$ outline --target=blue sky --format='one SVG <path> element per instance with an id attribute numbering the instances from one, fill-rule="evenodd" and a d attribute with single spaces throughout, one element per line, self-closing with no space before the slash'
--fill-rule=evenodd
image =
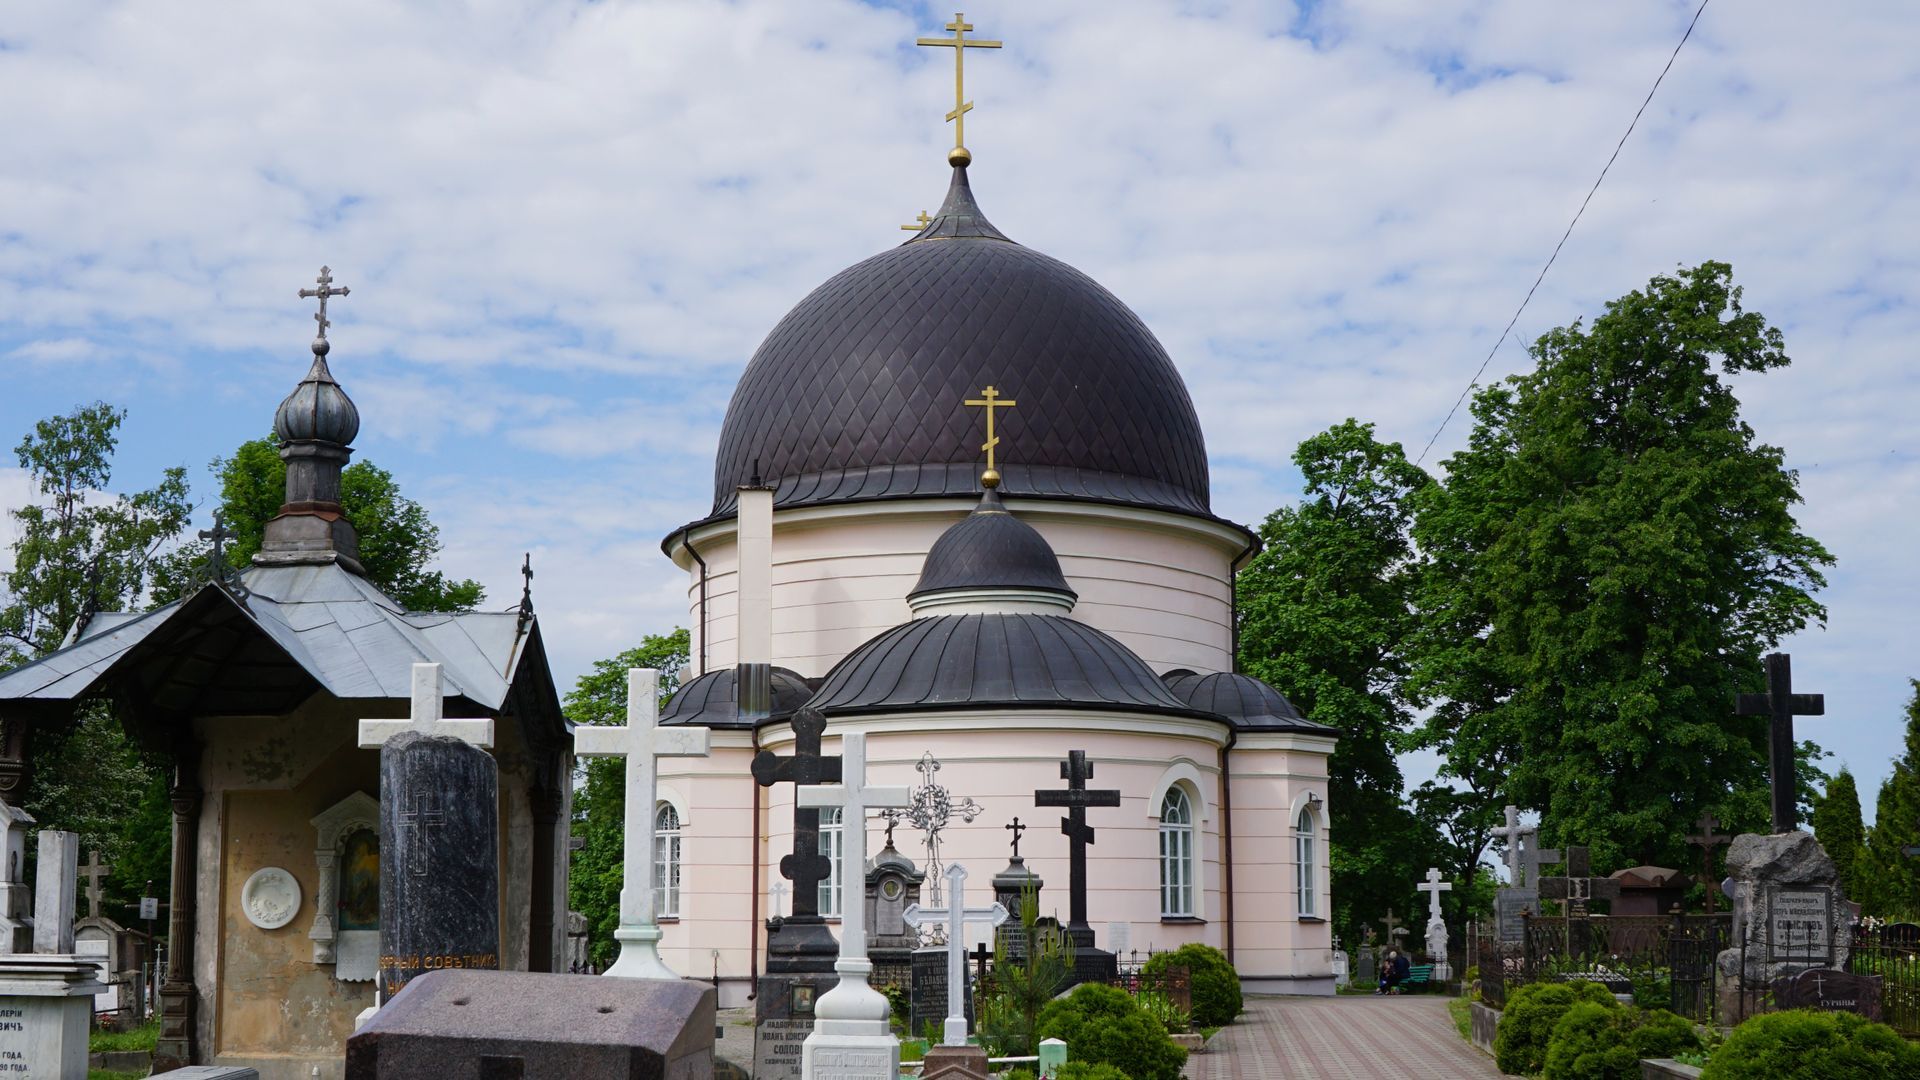
<path id="1" fill-rule="evenodd" d="M 119 477 L 138 486 L 183 463 L 207 497 L 206 461 L 267 430 L 274 405 L 305 370 L 311 308 L 294 295 L 326 261 L 354 294 L 335 305 L 334 367 L 366 416 L 358 452 L 394 471 L 444 527 L 447 571 L 482 579 L 502 606 L 517 596 L 519 553 L 534 552 L 539 602 L 562 681 L 647 633 L 685 621 L 682 584 L 656 543 L 707 508 L 716 433 L 733 381 L 765 330 L 830 273 L 903 238 L 897 227 L 942 197 L 951 57 L 908 44 L 950 18 L 950 9 L 843 2 L 466 2 L 176 5 L 20 0 L 0 23 L 0 435 L 10 443 L 36 418 L 99 398 L 130 409 Z M 1099 278 L 1152 324 L 1182 368 L 1208 432 L 1217 512 L 1251 523 L 1298 491 L 1287 456 L 1302 437 L 1353 414 L 1418 450 L 1487 352 L 1692 15 L 1693 3 L 1640 0 L 1588 5 L 1410 0 L 1309 4 L 1056 2 L 970 8 L 976 32 L 1008 47 L 969 55 L 974 189 L 997 226 Z M 1910 550 L 1920 528 L 1916 280 L 1920 8 L 1891 0 L 1840 5 L 1714 3 L 1517 331 L 1522 342 L 1678 265 L 1723 258 L 1787 339 L 1794 367 L 1740 384 L 1749 422 L 1802 472 L 1802 523 L 1837 554 L 1828 625 L 1789 641 L 1803 685 L 1828 695 L 1828 716 L 1801 725 L 1860 774 L 1869 801 L 1898 747 L 1920 601 Z M 25 497 L 19 472 L 0 468 L 0 506 Z M 1496 354 L 1489 378 L 1527 362 L 1513 344 Z M 1465 438 L 1457 419 L 1433 457 Z"/>

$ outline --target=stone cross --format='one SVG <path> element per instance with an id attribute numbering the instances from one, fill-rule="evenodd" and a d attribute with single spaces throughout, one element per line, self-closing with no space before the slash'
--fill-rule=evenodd
<path id="1" fill-rule="evenodd" d="M 1440 869 L 1430 867 L 1426 875 L 1425 883 L 1416 885 L 1416 889 L 1429 894 L 1430 910 L 1429 921 L 1441 919 L 1440 893 L 1453 890 L 1451 883 L 1443 880 Z"/>
<path id="2" fill-rule="evenodd" d="M 424 735 L 454 737 L 483 749 L 491 749 L 494 738 L 494 722 L 491 718 L 471 719 L 445 719 L 442 669 L 439 663 L 415 663 L 412 667 L 410 718 L 406 719 L 362 719 L 359 723 L 359 747 L 366 749 L 378 749 L 391 738 L 410 731 Z"/>
<path id="3" fill-rule="evenodd" d="M 1391 908 L 1387 908 L 1385 917 L 1379 921 L 1387 928 L 1387 944 L 1394 945 L 1393 936 L 1402 924 L 1402 920 L 1396 918 Z"/>
<path id="4" fill-rule="evenodd" d="M 1011 822 L 1003 827 L 1013 833 L 1012 846 L 1012 859 L 1020 860 L 1019 849 L 1021 834 L 1030 827 L 1021 823 L 1020 819 L 1016 815 Z"/>
<path id="5" fill-rule="evenodd" d="M 1519 821 L 1519 808 L 1509 803 L 1505 808 L 1506 827 L 1492 829 L 1491 836 L 1505 840 L 1505 860 L 1513 887 L 1522 887 L 1524 865 L 1521 852 L 1523 838 L 1537 834 L 1537 826 L 1522 826 Z"/>
<path id="6" fill-rule="evenodd" d="M 89 862 L 81 866 L 80 873 L 89 880 L 85 890 L 88 907 L 88 918 L 95 919 L 100 918 L 100 909 L 104 894 L 101 880 L 112 872 L 111 866 L 101 863 L 99 850 L 95 849 L 90 854 Z"/>
<path id="7" fill-rule="evenodd" d="M 1526 883 L 1530 884 L 1537 888 L 1541 877 L 1541 869 L 1546 866 L 1559 864 L 1563 857 L 1562 852 L 1558 849 L 1541 847 L 1537 834 L 1527 842 L 1522 853 L 1521 862 Z"/>
<path id="8" fill-rule="evenodd" d="M 965 1015 L 966 965 L 965 926 L 970 923 L 997 927 L 1008 919 L 1007 909 L 997 902 L 987 907 L 968 908 L 964 906 L 964 892 L 967 870 L 957 862 L 947 868 L 947 904 L 943 907 L 923 907 L 918 904 L 909 905 L 903 914 L 905 923 L 917 927 L 946 923 L 947 930 L 947 998 L 948 1014 L 944 1023 L 942 1045 L 967 1046 L 968 1030 Z"/>
<path id="9" fill-rule="evenodd" d="M 628 723 L 618 726 L 581 726 L 575 729 L 575 753 L 581 757 L 617 757 L 625 759 L 623 886 L 620 899 L 620 923 L 614 938 L 622 943 L 621 955 L 605 975 L 634 978 L 670 979 L 679 977 L 661 961 L 656 948 L 662 934 L 657 922 L 656 887 L 667 883 L 653 881 L 658 759 L 665 757 L 707 757 L 710 749 L 710 728 L 685 726 L 663 727 L 659 725 L 659 671 L 645 667 L 628 670 Z"/>
<path id="10" fill-rule="evenodd" d="M 1067 807 L 1070 813 L 1061 819 L 1061 832 L 1070 840 L 1070 931 L 1090 932 L 1087 922 L 1086 848 L 1095 842 L 1095 830 L 1086 824 L 1086 808 L 1091 807 L 1118 807 L 1121 795 L 1118 790 L 1090 790 L 1085 786 L 1095 771 L 1084 750 L 1072 750 L 1067 761 L 1060 763 L 1060 777 L 1069 782 L 1066 790 L 1037 790 L 1034 796 L 1037 807 Z"/>
<path id="11" fill-rule="evenodd" d="M 1773 830 L 1776 834 L 1794 831 L 1797 827 L 1797 788 L 1796 747 L 1793 734 L 1793 716 L 1824 716 L 1824 696 L 1819 694 L 1797 694 L 1792 692 L 1789 654 L 1773 653 L 1764 658 L 1768 689 L 1765 693 L 1737 695 L 1736 710 L 1739 715 L 1760 715 L 1769 717 L 1769 739 Z"/>
<path id="12" fill-rule="evenodd" d="M 825 729 L 825 717 L 815 709 L 803 708 L 791 720 L 796 739 L 794 754 L 784 757 L 762 749 L 752 761 L 751 770 L 758 784 L 766 788 L 782 782 L 802 787 L 842 781 L 842 757 L 821 754 L 821 738 Z M 817 918 L 819 885 L 831 872 L 831 859 L 819 853 L 819 810 L 805 807 L 796 796 L 794 807 L 793 851 L 781 858 L 780 873 L 795 886 L 791 916 Z"/>
<path id="13" fill-rule="evenodd" d="M 786 882 L 782 880 L 774 883 L 769 889 L 770 917 L 781 917 L 781 910 L 784 905 L 786 895 L 789 890 Z"/>
<path id="14" fill-rule="evenodd" d="M 843 822 L 840 884 L 843 897 L 856 898 L 862 895 L 867 858 L 867 812 L 908 806 L 912 796 L 906 787 L 870 785 L 866 782 L 865 733 L 849 732 L 841 736 L 841 781 L 796 788 L 797 805 L 811 809 L 840 808 Z M 843 905 L 836 970 L 841 980 L 815 1003 L 817 1018 L 857 1020 L 873 1018 L 884 1021 L 891 1014 L 887 999 L 871 988 L 867 980 L 872 968 L 867 952 L 868 945 L 864 903 L 852 900 Z"/>
<path id="15" fill-rule="evenodd" d="M 1537 882 L 1542 899 L 1553 899 L 1566 901 L 1569 915 L 1585 914 L 1585 904 L 1592 899 L 1616 899 L 1621 889 L 1618 881 L 1611 878 L 1590 876 L 1589 850 L 1582 846 L 1569 846 L 1566 853 L 1566 872 L 1564 876 L 1542 878 Z"/>
<path id="16" fill-rule="evenodd" d="M 1712 874 L 1712 853 L 1719 847 L 1729 843 L 1732 837 L 1715 831 L 1720 824 L 1711 812 L 1704 812 L 1697 823 L 1700 832 L 1685 837 L 1688 844 L 1701 847 L 1702 869 L 1701 881 L 1705 884 L 1707 914 L 1715 912 L 1715 900 L 1719 887 Z"/>

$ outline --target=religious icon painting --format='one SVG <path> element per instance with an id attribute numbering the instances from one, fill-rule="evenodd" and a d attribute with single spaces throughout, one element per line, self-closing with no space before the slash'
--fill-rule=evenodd
<path id="1" fill-rule="evenodd" d="M 380 902 L 380 857 L 378 835 L 369 829 L 360 829 L 349 835 L 344 843 L 338 906 L 338 930 L 378 930 Z"/>

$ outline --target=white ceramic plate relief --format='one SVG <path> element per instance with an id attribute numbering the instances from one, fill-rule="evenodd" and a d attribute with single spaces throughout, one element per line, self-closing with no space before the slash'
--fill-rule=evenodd
<path id="1" fill-rule="evenodd" d="M 256 927 L 269 930 L 285 926 L 295 918 L 301 906 L 302 895 L 298 882 L 288 871 L 275 867 L 265 867 L 255 872 L 243 886 L 241 901 L 246 916 Z"/>

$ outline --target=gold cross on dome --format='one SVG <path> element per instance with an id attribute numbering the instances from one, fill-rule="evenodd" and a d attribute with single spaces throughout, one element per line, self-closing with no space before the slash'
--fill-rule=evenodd
<path id="1" fill-rule="evenodd" d="M 966 22 L 963 13 L 956 12 L 954 21 L 944 27 L 954 35 L 950 38 L 917 38 L 916 46 L 948 47 L 954 49 L 956 84 L 955 108 L 945 118 L 954 122 L 956 135 L 955 149 L 951 157 L 966 155 L 964 140 L 964 114 L 974 108 L 964 97 L 964 49 L 972 47 L 997 49 L 1002 47 L 1002 42 L 967 38 L 966 33 L 974 29 L 973 25 Z"/>
<path id="2" fill-rule="evenodd" d="M 900 226 L 901 230 L 918 232 L 924 230 L 933 220 L 929 214 L 923 209 L 914 223 L 905 224 Z"/>
<path id="3" fill-rule="evenodd" d="M 983 407 L 986 411 L 986 441 L 981 447 L 987 454 L 987 468 L 982 477 L 983 486 L 990 488 L 997 486 L 1000 479 L 995 463 L 995 449 L 1000 440 L 995 433 L 995 409 L 1013 407 L 1018 403 L 1012 399 L 1002 399 L 994 386 L 989 385 L 982 392 L 982 398 L 965 400 L 964 405 L 971 407 Z"/>

